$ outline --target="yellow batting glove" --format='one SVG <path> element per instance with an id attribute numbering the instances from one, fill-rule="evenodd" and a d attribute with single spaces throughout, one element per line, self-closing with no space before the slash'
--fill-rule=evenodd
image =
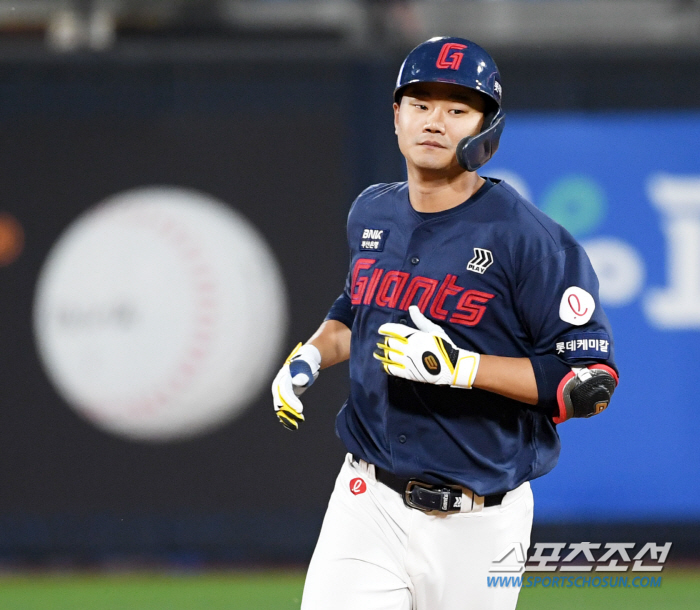
<path id="1" fill-rule="evenodd" d="M 410 306 L 409 312 L 417 330 L 402 324 L 387 323 L 380 326 L 379 333 L 383 338 L 383 342 L 377 343 L 378 348 L 372 355 L 383 364 L 385 372 L 391 375 L 415 381 L 471 389 L 480 364 L 480 354 L 456 347 L 441 327 L 426 318 L 416 306 Z"/>
<path id="2" fill-rule="evenodd" d="M 318 376 L 321 362 L 321 356 L 319 350 L 311 344 L 303 345 L 299 343 L 288 357 L 272 383 L 273 405 L 278 418 L 284 427 L 290 430 L 297 430 L 300 422 L 304 421 L 303 406 L 299 397 L 315 380 Z"/>

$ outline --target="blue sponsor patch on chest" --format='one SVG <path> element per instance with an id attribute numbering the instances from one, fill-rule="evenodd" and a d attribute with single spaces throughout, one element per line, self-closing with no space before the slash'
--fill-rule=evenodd
<path id="1" fill-rule="evenodd" d="M 610 356 L 610 342 L 609 335 L 605 331 L 589 332 L 571 333 L 558 338 L 555 345 L 555 353 L 565 360 L 590 359 L 607 360 Z"/>
<path id="2" fill-rule="evenodd" d="M 365 228 L 362 233 L 360 241 L 360 251 L 383 251 L 389 232 L 390 231 L 385 229 Z"/>

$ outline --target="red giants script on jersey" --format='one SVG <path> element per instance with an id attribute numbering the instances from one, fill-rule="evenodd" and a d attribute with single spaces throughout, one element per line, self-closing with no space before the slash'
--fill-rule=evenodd
<path id="1" fill-rule="evenodd" d="M 488 301 L 495 295 L 475 290 L 467 290 L 456 284 L 457 275 L 447 274 L 441 282 L 435 279 L 421 276 L 412 277 L 406 272 L 376 268 L 369 272 L 377 259 L 359 258 L 353 267 L 351 301 L 353 305 L 369 305 L 373 303 L 380 307 L 407 311 L 410 305 L 415 303 L 423 313 L 429 308 L 430 316 L 436 320 L 449 320 L 449 322 L 470 326 L 476 326 L 484 315 Z M 458 300 L 452 313 L 445 309 L 445 302 L 448 297 L 458 296 Z"/>
<path id="2" fill-rule="evenodd" d="M 437 68 L 446 69 L 458 70 L 463 57 L 463 53 L 456 52 L 449 56 L 449 52 L 467 48 L 467 46 L 459 43 L 447 43 L 443 45 L 436 63 Z"/>
<path id="3" fill-rule="evenodd" d="M 360 478 L 355 478 L 350 481 L 350 491 L 355 495 L 363 494 L 366 490 L 366 484 L 364 480 Z"/>

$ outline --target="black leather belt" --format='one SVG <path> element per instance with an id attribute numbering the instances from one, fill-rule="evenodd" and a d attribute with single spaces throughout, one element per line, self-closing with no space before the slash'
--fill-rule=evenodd
<path id="1" fill-rule="evenodd" d="M 435 485 L 408 478 L 399 477 L 390 472 L 375 466 L 375 475 L 377 480 L 401 495 L 406 505 L 425 512 L 436 511 L 444 513 L 456 513 L 461 511 L 461 506 L 463 489 L 459 486 Z M 484 507 L 500 506 L 506 493 L 484 495 Z M 360 459 L 353 455 L 353 459 L 359 463 Z"/>

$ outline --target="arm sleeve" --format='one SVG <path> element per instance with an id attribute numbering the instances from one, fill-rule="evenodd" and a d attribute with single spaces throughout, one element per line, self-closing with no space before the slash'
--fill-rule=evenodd
<path id="1" fill-rule="evenodd" d="M 324 320 L 336 320 L 342 322 L 351 330 L 354 322 L 355 313 L 352 307 L 351 295 L 352 271 L 351 268 L 347 275 L 344 290 L 334 302 Z"/>
<path id="2" fill-rule="evenodd" d="M 353 252 L 351 247 L 349 254 L 350 265 L 350 269 L 347 275 L 344 290 L 332 305 L 325 319 L 326 320 L 336 320 L 341 322 L 351 329 L 353 325 L 355 317 L 355 311 L 352 304 L 352 268 Z M 347 229 L 348 245 L 350 242 L 351 220 L 360 200 L 373 191 L 382 188 L 383 184 L 368 186 L 353 202 L 348 213 Z"/>
<path id="3" fill-rule="evenodd" d="M 534 354 L 530 357 L 537 382 L 539 401 L 538 406 L 550 412 L 557 413 L 557 391 L 561 380 L 571 371 L 571 367 L 604 363 L 618 373 L 614 360 L 614 349 L 610 324 L 600 304 L 598 290 L 598 280 L 585 252 L 578 244 L 552 254 L 539 261 L 529 270 L 517 288 L 517 308 L 532 341 Z"/>
<path id="4" fill-rule="evenodd" d="M 530 358 L 533 368 L 537 385 L 539 401 L 538 399 L 538 406 L 549 413 L 558 414 L 558 407 L 557 394 L 559 385 L 562 379 L 571 371 L 571 367 L 552 354 L 547 354 L 539 356 L 534 356 Z"/>
<path id="5" fill-rule="evenodd" d="M 353 325 L 355 315 L 352 309 L 350 298 L 347 291 L 343 291 L 339 297 L 335 301 L 331 307 L 325 319 L 326 320 L 336 320 L 341 322 L 351 329 Z"/>

